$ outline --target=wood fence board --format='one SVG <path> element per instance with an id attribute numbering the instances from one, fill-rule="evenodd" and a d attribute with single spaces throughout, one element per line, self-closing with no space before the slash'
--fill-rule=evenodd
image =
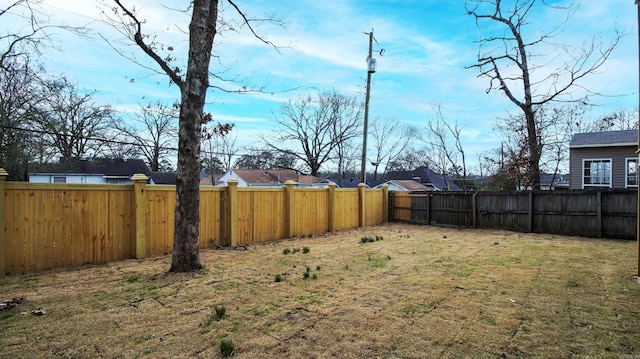
<path id="1" fill-rule="evenodd" d="M 412 194 L 397 192 L 392 195 L 392 206 L 393 220 L 409 221 L 414 223 L 444 225 L 465 228 L 496 228 L 524 232 L 549 233 L 595 237 L 627 238 L 634 239 L 637 234 L 637 190 L 608 190 L 607 191 L 527 192 L 482 192 L 472 193 L 456 192 L 452 193 L 434 192 L 427 194 Z M 407 207 L 407 199 L 411 200 Z"/>
<path id="2" fill-rule="evenodd" d="M 175 186 L 144 185 L 144 196 L 135 196 L 134 185 L 102 185 L 40 184 L 7 182 L 5 188 L 5 223 L 4 274 L 105 262 L 135 257 L 144 251 L 143 256 L 171 253 L 173 246 L 173 236 L 175 201 Z M 335 189 L 333 193 L 327 188 L 292 188 L 292 201 L 286 201 L 286 188 L 240 188 L 237 192 L 239 200 L 235 206 L 240 219 L 234 229 L 226 228 L 229 215 L 224 213 L 230 210 L 226 187 L 201 187 L 200 206 L 200 248 L 211 248 L 214 242 L 220 244 L 226 233 L 235 232 L 237 244 L 251 244 L 284 238 L 290 231 L 294 237 L 319 234 L 330 230 L 352 228 L 360 226 L 360 189 Z M 382 223 L 386 215 L 384 191 L 376 189 L 365 189 L 364 225 Z M 145 227 L 138 232 L 136 218 L 140 217 L 139 207 L 146 210 L 142 216 Z M 292 227 L 288 220 L 288 203 L 292 204 Z M 147 201 L 144 205 L 136 206 L 137 199 Z M 331 211 L 328 207 L 330 203 L 335 207 Z M 147 247 L 140 247 L 139 239 Z"/>
<path id="3" fill-rule="evenodd" d="M 339 230 L 356 227 L 358 226 L 359 218 L 358 201 L 359 193 L 357 189 L 336 189 L 335 194 L 336 198 L 335 203 L 335 229 Z"/>

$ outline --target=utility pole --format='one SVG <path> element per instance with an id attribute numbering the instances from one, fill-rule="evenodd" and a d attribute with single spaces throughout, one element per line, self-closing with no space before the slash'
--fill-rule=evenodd
<path id="1" fill-rule="evenodd" d="M 367 61 L 367 75 L 366 90 L 365 99 L 364 122 L 363 144 L 362 153 L 362 157 L 360 179 L 360 183 L 365 183 L 366 177 L 366 159 L 367 143 L 368 121 L 368 110 L 369 106 L 370 90 L 371 74 L 375 72 L 376 68 L 375 59 L 372 58 L 373 30 L 373 29 L 368 33 L 364 33 L 369 35 L 369 45 Z"/>
<path id="2" fill-rule="evenodd" d="M 640 283 L 640 192 L 638 192 L 637 214 L 636 225 L 636 237 L 637 245 L 636 243 L 637 251 L 637 269 L 636 278 Z M 640 66 L 640 0 L 635 0 L 635 4 L 637 9 L 637 16 L 638 28 L 636 29 L 638 32 L 638 40 L 639 62 L 639 68 Z M 636 174 L 638 170 L 638 165 L 640 165 L 640 125 L 638 131 L 638 148 L 636 152 L 638 158 L 636 164 Z M 640 73 L 639 75 L 639 82 L 640 80 Z M 639 119 L 640 122 L 640 116 Z"/>

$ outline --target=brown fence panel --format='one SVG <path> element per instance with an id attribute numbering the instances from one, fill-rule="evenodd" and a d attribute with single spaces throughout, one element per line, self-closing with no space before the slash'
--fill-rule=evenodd
<path id="1" fill-rule="evenodd" d="M 413 223 L 463 227 L 506 229 L 521 232 L 530 232 L 585 236 L 635 239 L 637 234 L 637 190 L 606 190 L 604 191 L 577 191 L 555 192 L 542 191 L 526 192 L 480 192 L 474 193 L 454 192 L 434 192 L 427 194 L 408 194 L 408 192 L 395 192 L 391 197 L 391 220 L 402 221 L 409 221 Z"/>
<path id="2" fill-rule="evenodd" d="M 390 220 L 400 221 L 404 221 L 411 222 L 413 213 L 412 206 L 413 198 L 418 198 L 425 195 L 412 195 L 407 191 L 392 191 L 390 195 L 391 198 L 389 202 L 391 207 L 392 213 L 389 217 Z M 419 206 L 416 211 L 420 212 L 423 208 Z"/>
<path id="3" fill-rule="evenodd" d="M 529 197 L 526 192 L 518 193 L 508 193 L 491 192 L 489 193 L 478 193 L 475 200 L 475 210 L 477 211 L 476 220 L 476 227 L 481 228 L 491 228 L 504 229 L 522 232 L 529 232 L 528 222 L 529 210 Z M 474 195 L 469 192 L 468 196 L 472 197 Z"/>
<path id="4" fill-rule="evenodd" d="M 598 222 L 597 207 L 598 209 L 598 197 L 597 192 L 583 191 L 572 191 L 559 194 L 551 192 L 534 192 L 533 197 L 533 227 L 532 232 L 541 233 L 548 233 L 574 235 L 592 237 L 599 237 L 601 231 Z"/>
<path id="5" fill-rule="evenodd" d="M 430 224 L 463 227 L 468 227 L 472 226 L 472 220 L 473 208 L 471 204 L 471 197 L 467 196 L 463 193 L 457 192 L 448 192 L 446 193 L 437 193 L 427 197 L 429 207 L 426 211 L 429 215 Z M 417 197 L 416 200 L 421 199 L 422 201 L 423 197 Z"/>
<path id="6" fill-rule="evenodd" d="M 601 219 L 601 236 L 612 238 L 636 239 L 637 227 L 637 190 L 630 190 L 628 191 L 622 191 L 602 192 L 602 203 L 601 208 L 602 212 Z"/>

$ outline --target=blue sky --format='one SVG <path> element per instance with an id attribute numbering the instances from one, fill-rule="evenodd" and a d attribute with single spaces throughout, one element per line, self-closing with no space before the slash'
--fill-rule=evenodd
<path id="1" fill-rule="evenodd" d="M 256 26 L 257 32 L 282 48 L 277 51 L 255 39 L 246 29 L 218 34 L 215 49 L 220 61 L 213 61 L 212 71 L 223 70 L 225 76 L 243 78 L 251 86 L 264 87 L 266 93 L 238 95 L 215 90 L 209 91 L 207 108 L 220 122 L 234 122 L 238 145 L 258 145 L 255 133 L 275 130 L 273 118 L 283 102 L 319 90 L 332 90 L 364 98 L 368 36 L 364 33 L 373 30 L 376 40 L 374 51 L 384 48 L 384 56 L 377 55 L 377 72 L 372 76 L 370 110 L 370 120 L 379 119 L 421 126 L 436 116 L 436 107 L 440 107 L 445 119 L 464 127 L 462 141 L 470 159 L 478 152 L 500 147 L 501 137 L 491 129 L 496 119 L 518 111 L 501 93 L 486 93 L 487 81 L 476 77 L 478 71 L 464 68 L 474 63 L 478 50 L 476 42 L 487 28 L 478 29 L 473 18 L 465 13 L 464 1 L 418 0 L 370 0 L 286 1 L 244 0 L 237 2 L 250 17 L 261 17 L 271 13 L 287 22 L 283 28 L 266 23 Z M 100 37 L 82 38 L 59 32 L 57 50 L 47 50 L 41 59 L 50 74 L 64 74 L 77 82 L 80 88 L 99 91 L 96 98 L 98 102 L 112 105 L 123 113 L 138 109 L 138 104 L 158 100 L 170 103 L 178 99 L 180 91 L 174 86 L 169 86 L 167 78 L 139 66 L 121 56 Z M 609 95 L 593 99 L 599 106 L 588 115 L 594 119 L 618 109 L 630 109 L 638 107 L 638 67 L 636 6 L 632 0 L 609 0 L 604 2 L 576 1 L 577 10 L 567 27 L 554 41 L 579 45 L 591 35 L 599 36 L 606 42 L 617 30 L 627 33 L 606 65 L 582 84 L 589 89 Z M 186 38 L 180 29 L 187 29 L 188 17 L 167 9 L 181 6 L 187 1 L 122 0 L 126 4 L 135 4 L 147 32 L 157 34 L 158 40 L 175 48 L 174 54 L 183 57 L 187 46 Z M 41 10 L 51 15 L 51 22 L 69 25 L 83 25 L 109 39 L 122 51 L 137 51 L 121 41 L 122 36 L 100 21 L 101 4 L 111 1 L 42 0 Z M 566 13 L 548 10 L 540 10 L 532 15 L 531 32 L 541 31 L 561 20 Z M 222 15 L 228 19 L 237 19 L 230 7 L 225 4 Z M 142 53 L 134 52 L 141 62 L 157 69 Z M 540 53 L 553 51 L 553 47 L 541 48 Z M 9 28 L 18 25 L 8 20 Z M 567 1 L 553 1 L 565 5 Z"/>

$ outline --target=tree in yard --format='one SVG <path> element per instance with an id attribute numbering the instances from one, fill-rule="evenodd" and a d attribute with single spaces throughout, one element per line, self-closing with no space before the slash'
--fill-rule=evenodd
<path id="1" fill-rule="evenodd" d="M 175 146 L 175 142 L 177 135 L 177 124 L 179 104 L 175 104 L 168 106 L 159 101 L 140 106 L 139 111 L 135 113 L 135 117 L 126 121 L 121 119 L 115 122 L 116 128 L 126 140 L 133 143 L 138 152 L 143 155 L 152 171 L 159 171 L 160 164 Z"/>
<path id="2" fill-rule="evenodd" d="M 21 0 L 13 0 L 0 6 L 0 21 L 3 25 L 0 35 L 0 166 L 8 171 L 10 180 L 27 180 L 28 166 L 30 162 L 47 162 L 53 154 L 40 135 L 34 135 L 35 121 L 39 115 L 41 103 L 45 99 L 42 82 L 44 70 L 33 61 L 34 55 L 55 46 L 54 30 L 64 30 L 79 34 L 83 33 L 83 29 L 50 24 L 39 14 L 39 1 Z M 10 26 L 15 23 L 15 27 Z"/>
<path id="3" fill-rule="evenodd" d="M 113 22 L 124 28 L 123 32 L 147 55 L 153 60 L 179 89 L 181 94 L 179 118 L 175 221 L 174 234 L 174 245 L 170 272 L 187 272 L 202 269 L 199 253 L 199 176 L 201 163 L 200 156 L 202 132 L 202 126 L 212 120 L 212 116 L 204 112 L 207 90 L 212 86 L 209 80 L 211 75 L 209 71 L 214 39 L 217 33 L 219 0 L 195 0 L 189 3 L 191 18 L 189 26 L 188 58 L 185 72 L 173 64 L 174 57 L 170 53 L 174 48 L 156 43 L 153 37 L 143 33 L 142 28 L 144 23 L 130 7 L 123 4 L 122 0 L 114 0 L 116 5 L 113 9 Z M 256 35 L 251 25 L 250 21 L 232 0 L 226 0 L 240 15 L 253 34 L 264 42 L 268 43 Z M 219 124 L 210 128 L 218 135 L 225 135 L 232 129 L 227 125 Z M 165 48 L 170 54 L 162 55 L 159 51 Z"/>
<path id="4" fill-rule="evenodd" d="M 29 131 L 33 129 L 36 117 L 39 113 L 38 105 L 44 97 L 41 93 L 38 76 L 31 67 L 27 58 L 10 58 L 5 60 L 3 65 L 0 69 L 0 164 L 9 174 L 9 180 L 27 181 L 28 163 L 34 159 L 33 155 L 34 143 L 40 140 L 42 136 L 34 136 Z M 49 152 L 43 149 L 42 154 Z"/>
<path id="5" fill-rule="evenodd" d="M 80 94 L 75 86 L 64 77 L 57 80 L 47 81 L 46 86 L 46 98 L 43 103 L 44 108 L 37 120 L 38 128 L 45 133 L 45 140 L 49 142 L 51 147 L 57 150 L 62 157 L 78 157 L 85 156 L 90 151 L 96 152 L 103 144 L 107 130 L 115 112 L 108 106 L 100 106 L 93 103 L 93 93 Z"/>
<path id="6" fill-rule="evenodd" d="M 465 6 L 468 14 L 474 17 L 478 26 L 484 26 L 496 35 L 487 35 L 478 41 L 480 45 L 476 63 L 468 67 L 479 70 L 479 77 L 489 79 L 488 91 L 500 91 L 514 104 L 519 108 L 526 133 L 523 153 L 526 166 L 524 178 L 525 186 L 536 189 L 540 182 L 540 161 L 544 145 L 536 119 L 540 107 L 552 102 L 562 102 L 587 103 L 587 96 L 578 92 L 584 90 L 589 95 L 589 90 L 584 87 L 583 80 L 598 70 L 605 62 L 618 44 L 621 34 L 617 33 L 611 42 L 605 45 L 600 44 L 595 37 L 589 38 L 582 47 L 555 45 L 553 51 L 546 50 L 547 55 L 543 55 L 543 46 L 549 45 L 552 39 L 559 35 L 572 15 L 571 10 L 564 21 L 549 31 L 542 33 L 530 29 L 531 22 L 530 16 L 538 11 L 538 7 L 568 10 L 557 5 L 550 5 L 543 0 L 504 1 L 500 0 L 468 0 Z"/>
<path id="7" fill-rule="evenodd" d="M 293 156 L 302 162 L 310 171 L 311 175 L 317 175 L 321 166 L 331 160 L 336 154 L 336 149 L 361 134 L 360 129 L 360 124 L 363 105 L 355 98 L 334 92 L 320 92 L 316 98 L 310 95 L 302 96 L 295 101 L 291 100 L 281 106 L 280 112 L 275 119 L 280 128 L 270 137 L 263 136 L 262 140 L 268 149 Z M 296 150 L 291 147 L 296 145 L 301 150 Z"/>
<path id="8" fill-rule="evenodd" d="M 243 155 L 234 163 L 234 167 L 240 169 L 260 169 L 264 170 L 277 169 L 295 169 L 296 162 L 296 158 L 290 154 L 271 151 L 267 149 L 253 149 L 248 153 Z"/>
<path id="9" fill-rule="evenodd" d="M 232 163 L 233 157 L 237 154 L 238 150 L 235 144 L 237 136 L 228 135 L 222 136 L 219 135 L 220 125 L 212 127 L 204 126 L 202 132 L 202 142 L 201 146 L 202 160 L 201 158 L 202 168 L 211 181 L 211 184 L 215 184 L 216 177 L 228 171 L 232 168 Z M 228 125 L 228 132 L 232 130 L 233 125 Z"/>
<path id="10" fill-rule="evenodd" d="M 419 167 L 425 166 L 428 167 L 433 167 L 433 162 L 431 158 L 429 149 L 426 147 L 422 147 L 418 148 L 409 148 L 394 158 L 389 164 L 386 171 L 411 171 Z"/>
<path id="11" fill-rule="evenodd" d="M 419 138 L 430 147 L 432 155 L 432 161 L 435 170 L 439 172 L 444 176 L 452 174 L 459 179 L 465 180 L 467 176 L 466 161 L 465 153 L 461 140 L 462 128 L 458 126 L 457 120 L 452 126 L 445 120 L 440 107 L 438 105 L 437 110 L 437 117 L 427 121 L 427 126 L 426 133 Z"/>
<path id="12" fill-rule="evenodd" d="M 416 127 L 412 126 L 398 126 L 397 121 L 391 120 L 377 119 L 371 125 L 369 131 L 371 138 L 372 145 L 374 149 L 375 158 L 371 161 L 374 167 L 374 173 L 373 180 L 377 179 L 378 170 L 380 165 L 386 170 L 392 162 L 406 150 L 417 136 L 418 131 Z"/>

